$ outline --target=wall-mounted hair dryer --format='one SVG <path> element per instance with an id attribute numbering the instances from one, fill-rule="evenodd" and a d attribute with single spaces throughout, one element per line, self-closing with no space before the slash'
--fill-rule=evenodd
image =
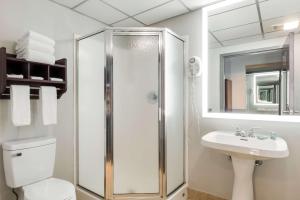
<path id="1" fill-rule="evenodd" d="M 189 77 L 199 77 L 201 74 L 201 66 L 202 68 L 201 59 L 199 58 L 200 57 L 194 56 L 189 59 L 188 67 L 188 71 Z"/>

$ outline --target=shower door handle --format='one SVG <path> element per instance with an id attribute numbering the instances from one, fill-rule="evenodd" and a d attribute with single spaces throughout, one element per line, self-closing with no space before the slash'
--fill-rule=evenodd
<path id="1" fill-rule="evenodd" d="M 147 96 L 148 101 L 149 103 L 154 104 L 158 102 L 158 96 L 157 92 L 149 92 Z"/>

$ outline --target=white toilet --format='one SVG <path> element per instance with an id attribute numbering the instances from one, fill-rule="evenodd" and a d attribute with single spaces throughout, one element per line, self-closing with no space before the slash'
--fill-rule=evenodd
<path id="1" fill-rule="evenodd" d="M 75 187 L 70 183 L 66 181 L 58 179 L 52 177 L 54 168 L 56 147 L 56 139 L 51 137 L 44 137 L 40 138 L 36 138 L 6 142 L 2 145 L 3 151 L 4 168 L 6 180 L 6 184 L 11 188 L 15 188 L 19 196 L 19 200 L 76 200 Z"/>

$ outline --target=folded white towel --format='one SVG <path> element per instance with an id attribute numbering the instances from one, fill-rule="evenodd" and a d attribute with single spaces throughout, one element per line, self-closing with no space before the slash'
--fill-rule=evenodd
<path id="1" fill-rule="evenodd" d="M 55 41 L 52 39 L 39 33 L 33 31 L 29 31 L 17 42 L 19 43 L 23 43 L 21 42 L 29 38 L 32 39 L 33 39 L 42 43 L 44 43 L 50 45 L 54 47 L 55 45 Z"/>
<path id="2" fill-rule="evenodd" d="M 43 77 L 35 76 L 31 76 L 31 79 L 36 80 L 44 80 L 44 78 Z"/>
<path id="3" fill-rule="evenodd" d="M 10 78 L 18 78 L 22 79 L 25 77 L 21 74 L 7 74 L 7 77 Z"/>
<path id="4" fill-rule="evenodd" d="M 49 125 L 58 123 L 57 122 L 57 92 L 56 87 L 42 86 L 41 86 L 39 94 L 40 96 L 40 104 L 42 109 L 43 123 L 45 125 Z"/>
<path id="5" fill-rule="evenodd" d="M 10 99 L 11 105 L 11 109 L 12 121 L 15 126 L 21 126 L 30 125 L 31 121 L 30 99 L 30 87 L 25 85 L 11 85 L 10 87 L 11 101 Z"/>
<path id="6" fill-rule="evenodd" d="M 29 50 L 25 49 L 27 50 L 20 52 L 21 53 L 17 54 L 17 58 L 22 59 L 24 59 L 30 61 L 45 63 L 54 65 L 53 64 L 55 63 L 55 57 L 52 55 L 47 54 L 43 53 L 33 50 Z"/>
<path id="7" fill-rule="evenodd" d="M 50 80 L 53 81 L 63 82 L 64 80 L 61 78 L 56 78 L 50 77 Z"/>
<path id="8" fill-rule="evenodd" d="M 17 54 L 27 49 L 31 50 L 40 51 L 38 52 L 54 55 L 55 51 L 55 50 L 54 46 L 52 46 L 46 43 L 43 43 L 39 41 L 29 38 L 26 39 L 20 43 L 17 44 L 16 48 L 16 52 Z"/>

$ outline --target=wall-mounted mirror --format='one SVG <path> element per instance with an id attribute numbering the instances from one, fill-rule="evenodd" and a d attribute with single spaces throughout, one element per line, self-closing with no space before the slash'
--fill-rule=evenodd
<path id="1" fill-rule="evenodd" d="M 299 26 L 300 14 L 300 5 L 299 0 L 249 0 L 231 1 L 227 0 L 217 4 L 204 8 L 203 14 L 204 34 L 204 44 L 203 51 L 208 52 L 203 54 L 206 58 L 204 63 L 206 66 L 204 82 L 206 87 L 204 90 L 205 94 L 204 105 L 205 112 L 210 113 L 232 113 L 255 114 L 278 115 L 296 115 L 300 109 L 300 66 L 300 59 L 296 57 L 300 52 L 300 30 Z"/>
<path id="2" fill-rule="evenodd" d="M 237 54 L 235 53 L 227 55 L 221 55 L 220 67 L 220 111 L 225 112 L 245 113 L 274 114 L 279 114 L 283 111 L 287 111 L 288 90 L 287 75 L 289 65 L 285 58 L 288 53 L 288 49 L 284 48 L 278 49 L 247 52 Z"/>

